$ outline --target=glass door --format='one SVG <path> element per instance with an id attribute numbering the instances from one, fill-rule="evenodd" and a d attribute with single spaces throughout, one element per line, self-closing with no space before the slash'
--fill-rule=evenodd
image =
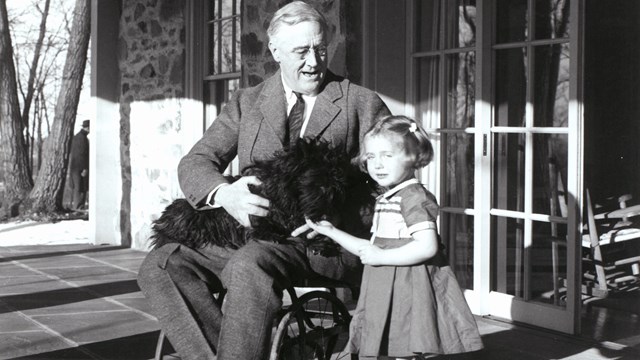
<path id="1" fill-rule="evenodd" d="M 448 239 L 448 254 L 450 263 L 454 265 L 459 282 L 465 289 L 473 289 L 474 218 L 474 195 L 475 93 L 476 41 L 475 30 L 475 6 L 470 5 L 473 1 L 436 1 L 416 1 L 408 12 L 415 15 L 414 22 L 418 36 L 413 38 L 411 64 L 415 86 L 414 93 L 414 116 L 426 129 L 436 150 L 436 160 L 421 172 L 421 181 L 435 194 L 440 194 L 439 199 L 441 210 L 440 230 L 442 237 Z M 446 31 L 443 27 L 447 22 Z"/>
<path id="2" fill-rule="evenodd" d="M 498 0 L 490 11 L 494 22 L 490 58 L 492 75 L 490 128 L 483 135 L 483 142 L 487 142 L 487 157 L 490 162 L 489 173 L 483 168 L 483 176 L 490 176 L 489 196 L 482 205 L 488 204 L 489 235 L 487 239 L 490 251 L 490 278 L 486 310 L 493 315 L 571 333 L 576 331 L 576 288 L 567 286 L 576 273 L 575 248 L 576 226 L 566 226 L 575 223 L 576 194 L 581 194 L 577 171 L 568 171 L 579 168 L 577 127 L 579 116 L 576 99 L 577 62 L 571 60 L 579 43 L 571 41 L 570 1 Z"/>
<path id="3" fill-rule="evenodd" d="M 449 259 L 474 313 L 494 316 L 570 333 L 578 329 L 579 295 L 577 248 L 578 211 L 581 191 L 581 106 L 578 100 L 579 38 L 570 36 L 577 32 L 578 23 L 569 21 L 578 18 L 580 1 L 558 0 L 506 0 L 484 1 L 462 0 L 424 0 L 411 3 L 407 12 L 413 16 L 413 27 L 408 30 L 412 52 L 408 63 L 411 105 L 409 110 L 428 130 L 436 147 L 437 160 L 420 174 L 422 180 L 438 197 L 441 206 L 440 231 L 448 250 Z"/>

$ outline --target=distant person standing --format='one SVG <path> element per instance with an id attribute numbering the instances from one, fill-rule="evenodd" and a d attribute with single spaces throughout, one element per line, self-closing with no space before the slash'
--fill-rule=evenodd
<path id="1" fill-rule="evenodd" d="M 70 159 L 70 187 L 72 191 L 72 210 L 84 209 L 87 196 L 89 181 L 89 142 L 87 135 L 89 134 L 90 120 L 83 120 L 81 129 L 74 137 L 72 143 Z"/>

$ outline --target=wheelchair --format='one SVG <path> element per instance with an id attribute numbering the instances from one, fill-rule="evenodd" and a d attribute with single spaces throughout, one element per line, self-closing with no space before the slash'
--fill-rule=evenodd
<path id="1" fill-rule="evenodd" d="M 269 360 L 292 360 L 315 359 L 321 360 L 338 359 L 357 359 L 357 356 L 350 355 L 344 350 L 349 337 L 349 327 L 351 316 L 345 304 L 338 296 L 338 292 L 345 294 L 347 289 L 350 290 L 352 299 L 357 299 L 358 289 L 341 282 L 324 278 L 311 278 L 286 289 L 290 301 L 283 300 L 283 306 L 277 314 L 272 333 L 272 344 L 269 355 Z M 156 347 L 155 359 L 160 360 L 170 353 L 170 345 L 163 331 L 161 330 Z M 223 302 L 225 294 L 224 290 L 217 294 L 216 300 L 220 306 Z"/>

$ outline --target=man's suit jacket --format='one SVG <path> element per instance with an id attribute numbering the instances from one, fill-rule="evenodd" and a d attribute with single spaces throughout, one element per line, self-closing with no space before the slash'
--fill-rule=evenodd
<path id="1" fill-rule="evenodd" d="M 195 207 L 201 207 L 209 193 L 220 184 L 226 182 L 222 174 L 231 160 L 238 155 L 241 174 L 257 160 L 267 159 L 283 147 L 287 114 L 285 95 L 280 70 L 276 74 L 255 87 L 239 90 L 235 93 L 203 136 L 182 159 L 178 167 L 178 174 L 181 187 L 188 201 Z M 351 155 L 356 156 L 362 138 L 373 122 L 390 113 L 387 107 L 375 92 L 354 84 L 348 80 L 328 72 L 326 81 L 316 99 L 304 136 L 323 139 L 335 147 L 342 147 Z"/>

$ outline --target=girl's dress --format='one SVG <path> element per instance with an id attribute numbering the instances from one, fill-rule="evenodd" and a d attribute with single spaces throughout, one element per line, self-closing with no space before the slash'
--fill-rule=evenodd
<path id="1" fill-rule="evenodd" d="M 454 274 L 440 250 L 437 255 L 422 264 L 410 266 L 373 266 L 365 265 L 364 269 L 360 295 L 351 325 L 348 350 L 363 357 L 386 355 L 401 357 L 409 357 L 418 354 L 452 354 L 480 350 L 483 346 L 476 323 Z M 375 245 L 384 249 L 400 247 L 412 241 L 411 233 L 419 230 L 436 229 L 438 206 L 434 196 L 415 179 L 410 179 L 389 190 L 377 199 L 372 230 L 372 240 Z"/>

